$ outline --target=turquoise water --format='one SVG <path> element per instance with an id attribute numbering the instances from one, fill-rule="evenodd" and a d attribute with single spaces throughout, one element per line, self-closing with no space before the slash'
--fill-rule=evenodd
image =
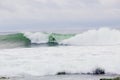
<path id="1" fill-rule="evenodd" d="M 42 43 L 37 43 L 37 41 L 33 43 L 32 44 L 32 39 L 34 39 L 34 38 L 31 38 L 31 39 L 28 37 L 23 33 L 14 33 L 10 34 L 0 35 L 0 45 L 1 43 L 0 48 L 5 47 L 3 48 L 8 48 L 9 46 L 9 48 L 24 47 L 31 47 L 33 44 L 34 48 L 36 45 L 37 47 L 40 46 L 44 45 L 49 46 L 49 44 L 47 43 L 51 42 L 52 42 L 52 46 L 55 46 L 53 45 L 57 43 L 59 45 L 60 40 L 61 41 L 72 37 L 76 35 L 74 34 L 64 34 L 50 33 L 52 34 L 48 33 L 41 33 L 37 36 L 35 36 L 35 40 L 36 39 L 38 39 L 38 38 L 42 40 L 42 38 L 38 36 L 41 34 L 47 35 L 46 40 L 47 38 L 47 42 L 42 42 L 44 43 L 40 42 Z M 52 38 L 56 39 L 54 40 L 56 41 L 53 41 L 49 39 L 52 35 Z M 34 36 L 34 34 L 37 34 L 35 33 L 30 34 Z M 51 43 L 50 44 L 51 47 Z"/>

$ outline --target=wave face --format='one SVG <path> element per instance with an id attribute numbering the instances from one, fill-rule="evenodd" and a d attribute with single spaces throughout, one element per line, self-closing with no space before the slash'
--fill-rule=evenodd
<path id="1" fill-rule="evenodd" d="M 36 47 L 40 46 L 44 46 L 42 45 L 50 46 L 46 43 L 50 42 L 49 39 L 50 36 L 54 37 L 57 43 L 59 44 L 60 41 L 67 39 L 74 36 L 76 34 L 63 34 L 49 33 L 35 32 L 26 32 L 24 33 L 18 33 L 14 34 L 2 35 L 0 37 L 0 48 L 10 48 L 25 47 L 33 47 L 38 46 Z"/>
<path id="2" fill-rule="evenodd" d="M 76 36 L 69 39 L 67 39 L 61 42 L 62 44 L 77 45 L 116 45 L 120 44 L 120 31 L 115 29 L 103 28 L 102 28 L 98 30 L 90 30 L 86 32 L 76 35 Z"/>
<path id="3" fill-rule="evenodd" d="M 50 33 L 45 33 L 37 32 L 33 33 L 31 32 L 28 32 L 24 33 L 24 35 L 25 36 L 31 40 L 31 43 L 39 43 L 37 44 L 43 43 L 47 43 L 49 40 L 49 36 L 51 36 L 55 38 L 58 43 L 63 40 L 73 37 L 75 34 L 64 34 Z"/>
<path id="4" fill-rule="evenodd" d="M 31 42 L 28 38 L 24 36 L 25 35 L 21 33 L 17 33 L 15 34 L 1 35 L 0 38 L 0 48 L 12 48 L 21 47 L 25 47 L 26 45 L 26 47 L 30 46 Z"/>

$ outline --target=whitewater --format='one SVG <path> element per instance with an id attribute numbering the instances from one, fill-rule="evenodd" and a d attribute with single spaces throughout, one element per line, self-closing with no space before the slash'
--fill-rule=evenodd
<path id="1" fill-rule="evenodd" d="M 4 35 L 0 36 L 0 76 L 18 76 L 25 75 L 40 76 L 51 75 L 55 75 L 59 72 L 64 72 L 72 74 L 82 74 L 93 73 L 93 71 L 97 68 L 99 68 L 104 69 L 106 74 L 116 74 L 120 75 L 120 58 L 119 60 L 120 52 L 120 30 L 105 28 L 101 28 L 97 30 L 89 30 L 82 33 L 76 34 L 62 34 L 52 33 L 32 32 L 23 32 L 21 33 Z M 51 34 L 56 40 L 56 41 L 60 44 L 56 46 L 42 45 L 45 44 L 50 40 L 48 38 Z M 34 46 L 31 45 L 35 44 L 34 45 Z"/>

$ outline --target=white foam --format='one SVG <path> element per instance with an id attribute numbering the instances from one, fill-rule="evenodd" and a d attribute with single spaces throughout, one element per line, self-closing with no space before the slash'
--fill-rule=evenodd
<path id="1" fill-rule="evenodd" d="M 61 42 L 62 44 L 77 45 L 113 45 L 120 44 L 120 30 L 105 28 L 101 28 L 98 30 L 90 30 L 86 32 L 76 35 L 76 36 L 69 39 L 65 40 Z"/>
<path id="2" fill-rule="evenodd" d="M 29 32 L 25 32 L 24 35 L 25 36 L 31 40 L 31 43 L 44 43 L 48 42 L 48 35 L 44 33 L 40 32 L 33 32 L 35 33 Z"/>
<path id="3" fill-rule="evenodd" d="M 63 47 L 48 47 L 30 48 L 12 49 L 10 49 L 0 50 L 0 75 L 7 75 L 14 76 L 20 74 L 27 74 L 37 76 L 49 75 L 53 75 L 57 73 L 57 72 L 64 71 L 74 73 L 79 73 L 83 72 L 85 73 L 90 72 L 97 67 L 99 67 L 103 68 L 107 72 L 117 73 L 120 74 L 120 58 L 119 60 L 120 52 L 120 46 L 78 46 L 65 46 L 67 47 L 61 46 Z"/>

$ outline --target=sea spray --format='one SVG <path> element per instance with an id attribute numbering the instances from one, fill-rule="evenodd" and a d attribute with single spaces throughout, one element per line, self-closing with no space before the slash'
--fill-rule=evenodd
<path id="1" fill-rule="evenodd" d="M 79 46 L 86 45 L 119 45 L 120 43 L 120 30 L 105 28 L 101 28 L 97 30 L 89 30 L 85 32 L 78 34 L 75 36 L 69 39 L 64 40 L 60 43 L 65 44 L 74 45 L 75 47 L 75 45 Z"/>
<path id="2" fill-rule="evenodd" d="M 35 33 L 31 32 L 25 32 L 24 35 L 25 36 L 31 40 L 31 43 L 35 43 L 38 44 L 43 43 L 47 43 L 48 41 L 48 36 L 50 35 L 40 32 L 33 32 Z"/>

